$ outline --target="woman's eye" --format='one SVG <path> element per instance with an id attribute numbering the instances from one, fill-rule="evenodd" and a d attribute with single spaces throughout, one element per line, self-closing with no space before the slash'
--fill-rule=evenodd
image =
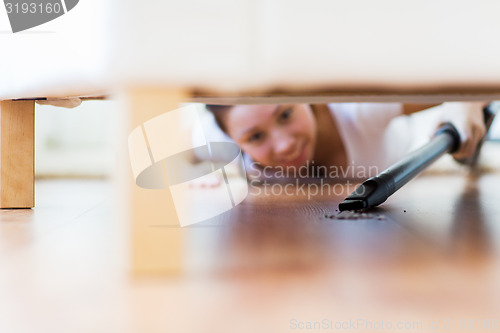
<path id="1" fill-rule="evenodd" d="M 263 138 L 263 134 L 262 132 L 258 132 L 256 133 L 255 133 L 248 138 L 248 142 L 256 142 L 262 139 Z"/>
<path id="2" fill-rule="evenodd" d="M 285 120 L 289 119 L 293 111 L 293 109 L 291 108 L 289 108 L 287 109 L 281 113 L 280 118 L 279 116 L 280 120 Z"/>

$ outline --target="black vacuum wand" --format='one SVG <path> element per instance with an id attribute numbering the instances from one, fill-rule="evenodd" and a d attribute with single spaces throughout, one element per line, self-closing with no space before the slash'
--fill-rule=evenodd
<path id="1" fill-rule="evenodd" d="M 339 205 L 339 211 L 352 210 L 358 210 L 376 206 L 382 203 L 391 195 L 440 157 L 445 154 L 457 151 L 460 145 L 460 137 L 458 132 L 454 126 L 450 123 L 444 123 L 436 132 L 431 141 L 422 147 L 408 154 L 401 160 L 384 171 L 380 174 L 367 180 L 361 185 Z M 488 131 L 497 112 L 491 103 L 483 108 L 483 113 L 486 131 Z M 486 134 L 479 143 L 473 158 L 461 161 L 472 166 L 476 163 L 481 146 L 486 137 Z"/>
<path id="2" fill-rule="evenodd" d="M 454 126 L 450 123 L 444 123 L 436 132 L 431 141 L 420 148 L 408 154 L 399 161 L 378 175 L 367 180 L 363 183 L 339 205 L 339 211 L 352 210 L 358 210 L 376 206 L 384 202 L 391 195 L 440 157 L 445 154 L 454 152 L 460 147 L 460 137 L 458 132 Z"/>

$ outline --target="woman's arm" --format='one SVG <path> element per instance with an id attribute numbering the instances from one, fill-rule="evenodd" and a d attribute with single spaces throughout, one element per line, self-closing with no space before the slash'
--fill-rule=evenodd
<path id="1" fill-rule="evenodd" d="M 437 118 L 438 122 L 434 125 L 437 129 L 442 123 L 451 122 L 457 129 L 460 135 L 461 140 L 461 144 L 457 152 L 452 155 L 456 160 L 463 160 L 473 156 L 478 144 L 486 133 L 486 129 L 484 121 L 483 108 L 489 103 L 485 102 L 447 102 L 440 105 L 435 111 L 440 113 Z M 416 112 L 438 106 L 438 104 L 403 104 L 403 114 L 409 115 Z"/>

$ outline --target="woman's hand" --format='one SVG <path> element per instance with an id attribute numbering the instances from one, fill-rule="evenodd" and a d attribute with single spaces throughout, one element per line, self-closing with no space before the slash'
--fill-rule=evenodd
<path id="1" fill-rule="evenodd" d="M 484 121 L 483 108 L 489 103 L 485 102 L 450 102 L 442 104 L 442 114 L 440 123 L 451 122 L 459 132 L 461 141 L 459 149 L 451 155 L 458 161 L 467 159 L 473 156 L 478 145 L 486 133 L 486 129 Z"/>

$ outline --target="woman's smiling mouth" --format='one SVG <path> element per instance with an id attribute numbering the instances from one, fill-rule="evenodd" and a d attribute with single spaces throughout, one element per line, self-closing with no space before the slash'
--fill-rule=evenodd
<path id="1" fill-rule="evenodd" d="M 306 155 L 307 147 L 307 143 L 303 142 L 300 146 L 298 150 L 294 153 L 292 157 L 283 161 L 282 163 L 287 166 L 298 166 L 304 164 Z"/>

